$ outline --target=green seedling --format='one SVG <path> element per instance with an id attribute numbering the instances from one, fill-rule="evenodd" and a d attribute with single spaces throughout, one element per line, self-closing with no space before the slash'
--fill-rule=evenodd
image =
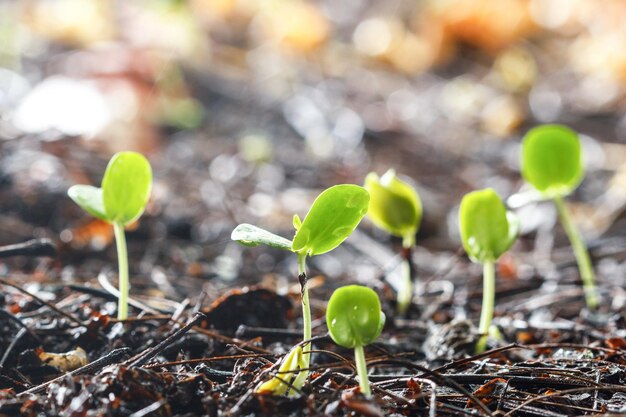
<path id="1" fill-rule="evenodd" d="M 367 374 L 366 362 L 364 352 L 364 346 L 374 342 L 380 334 L 385 324 L 385 316 L 381 309 L 380 301 L 376 293 L 369 288 L 357 285 L 348 285 L 335 290 L 328 303 L 326 315 L 326 320 L 330 335 L 335 343 L 346 348 L 353 348 L 361 392 L 367 396 L 371 395 L 370 385 Z"/>
<path id="2" fill-rule="evenodd" d="M 331 187 L 321 193 L 314 202 L 303 221 L 295 214 L 292 222 L 296 230 L 293 241 L 249 224 L 240 224 L 232 232 L 231 239 L 247 246 L 256 246 L 262 244 L 284 250 L 289 250 L 297 254 L 298 264 L 298 277 L 301 285 L 303 320 L 303 341 L 311 340 L 311 316 L 306 270 L 306 258 L 326 253 L 338 247 L 355 229 L 367 211 L 369 200 L 369 193 L 363 188 L 355 185 L 343 184 Z M 281 395 L 287 393 L 293 395 L 301 388 L 308 375 L 310 361 L 309 344 L 295 346 L 284 359 L 279 371 L 279 376 L 262 384 L 256 391 Z"/>
<path id="3" fill-rule="evenodd" d="M 482 335 L 476 346 L 476 353 L 482 353 L 485 349 L 493 315 L 495 297 L 495 263 L 500 256 L 509 249 L 516 239 L 519 231 L 519 223 L 516 217 L 505 209 L 503 202 L 495 191 L 491 189 L 485 189 L 466 194 L 460 203 L 459 218 L 459 225 L 463 246 L 472 261 L 483 264 L 483 296 L 479 330 Z"/>
<path id="4" fill-rule="evenodd" d="M 532 129 L 524 136 L 521 159 L 522 177 L 546 198 L 553 200 L 563 227 L 572 245 L 583 284 L 586 304 L 589 309 L 593 310 L 597 308 L 599 301 L 594 272 L 586 246 L 579 231 L 573 222 L 562 198 L 573 192 L 583 179 L 584 173 L 582 162 L 581 148 L 577 133 L 565 126 L 559 125 L 542 125 Z"/>
<path id="5" fill-rule="evenodd" d="M 119 152 L 114 155 L 109 162 L 102 180 L 101 188 L 88 185 L 75 185 L 69 188 L 68 193 L 69 197 L 81 207 L 90 214 L 113 225 L 116 241 L 119 271 L 118 319 L 125 320 L 128 316 L 128 304 L 129 282 L 128 260 L 124 228 L 142 215 L 150 195 L 152 183 L 152 172 L 150 164 L 144 156 L 135 152 Z"/>
<path id="6" fill-rule="evenodd" d="M 422 204 L 418 194 L 409 184 L 397 178 L 394 170 L 390 169 L 380 178 L 374 171 L 367 175 L 364 186 L 370 194 L 370 201 L 368 211 L 368 216 L 376 226 L 394 236 L 401 237 L 403 246 L 402 255 L 403 260 L 402 265 L 403 281 L 398 290 L 397 301 L 397 312 L 404 316 L 411 304 L 413 293 L 413 281 L 411 263 L 411 254 L 415 244 L 415 236 L 419 228 L 422 217 Z"/>

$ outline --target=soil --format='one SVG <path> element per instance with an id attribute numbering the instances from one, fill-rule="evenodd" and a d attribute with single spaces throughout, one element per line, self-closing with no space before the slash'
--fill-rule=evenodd
<path id="1" fill-rule="evenodd" d="M 623 269 L 624 239 L 603 235 L 591 244 L 603 298 L 601 310 L 591 313 L 585 309 L 574 259 L 558 227 L 554 228 L 557 246 L 547 257 L 531 252 L 547 235 L 530 231 L 499 264 L 495 321 L 502 338 L 490 340 L 489 352 L 473 355 L 481 296 L 480 268 L 462 255 L 457 241 L 441 232 L 445 217 L 429 208 L 428 195 L 434 194 L 442 207 L 453 202 L 455 194 L 427 188 L 425 224 L 412 258 L 419 288 L 408 317 L 394 317 L 393 273 L 399 261 L 399 242 L 382 236 L 367 223 L 337 251 L 309 261 L 315 338 L 311 377 L 298 396 L 288 398 L 254 394 L 254 388 L 271 373 L 273 364 L 300 338 L 299 288 L 294 257 L 269 248 L 243 248 L 229 241 L 229 233 L 236 221 L 246 221 L 251 215 L 252 188 L 259 188 L 259 171 L 283 170 L 275 197 L 294 200 L 293 194 L 309 203 L 315 192 L 291 187 L 307 182 L 317 185 L 356 181 L 365 170 L 330 162 L 318 170 L 298 156 L 298 143 L 286 141 L 290 161 L 280 159 L 275 164 L 252 166 L 238 156 L 225 142 L 202 160 L 203 139 L 194 135 L 163 144 L 153 156 L 157 178 L 155 190 L 169 188 L 129 235 L 133 300 L 131 318 L 121 323 L 115 319 L 115 255 L 109 226 L 84 218 L 59 189 L 35 188 L 19 189 L 15 179 L 4 183 L 2 191 L 5 208 L 1 227 L 19 237 L 46 234 L 53 238 L 54 255 L 45 240 L 5 261 L 6 278 L 2 278 L 0 397 L 0 415 L 152 415 L 175 416 L 210 415 L 369 415 L 576 415 L 623 412 L 626 402 L 626 353 Z M 324 302 L 336 286 L 356 282 L 372 286 L 379 292 L 389 321 L 379 341 L 367 348 L 374 397 L 366 399 L 359 394 L 350 351 L 336 347 L 325 334 Z M 49 144 L 38 142 L 42 152 L 51 153 L 77 169 L 93 166 L 83 175 L 96 178 L 105 161 L 86 155 L 72 138 Z M 451 186 L 446 190 L 461 189 L 458 169 L 447 171 L 448 162 L 438 167 L 418 167 Z M 274 209 L 261 221 L 269 227 L 280 224 L 279 233 L 288 234 L 288 216 Z M 217 181 L 205 169 L 219 163 L 239 165 L 230 178 Z M 388 149 L 373 139 L 366 140 L 368 154 L 382 156 Z M 16 157 L 24 148 L 5 145 L 4 158 Z M 48 353 L 67 354 L 52 365 Z M 106 250 L 92 249 L 105 244 Z"/>
<path id="2" fill-rule="evenodd" d="M 517 163 L 519 140 L 527 128 L 544 121 L 529 103 L 523 121 L 502 136 L 487 132 L 478 114 L 448 114 L 436 98 L 455 83 L 473 80 L 492 98 L 500 91 L 490 82 L 489 54 L 463 44 L 448 64 L 410 79 L 383 65 L 357 69 L 354 55 L 343 59 L 350 70 L 329 74 L 322 56 L 289 63 L 288 95 L 275 94 L 280 87 L 252 77 L 236 57 L 213 62 L 210 69 L 180 65 L 186 87 L 206 111 L 202 125 L 190 130 L 163 123 L 145 125 L 120 147 L 142 150 L 150 159 L 155 173 L 153 196 L 145 214 L 128 232 L 132 300 L 129 320 L 116 320 L 116 257 L 111 226 L 89 218 L 66 196 L 68 186 L 78 183 L 97 183 L 116 144 L 55 132 L 19 135 L 0 144 L 0 244 L 10 245 L 35 239 L 25 246 L 0 249 L 0 416 L 464 416 L 542 416 L 626 414 L 626 230 L 623 165 L 626 148 L 620 129 L 622 117 L 619 101 L 587 109 L 568 93 L 573 73 L 557 71 L 563 56 L 553 38 L 527 45 L 546 74 L 543 88 L 562 94 L 562 119 L 582 133 L 588 160 L 586 179 L 569 199 L 574 216 L 587 237 L 603 303 L 597 311 L 587 311 L 573 254 L 550 203 L 531 203 L 515 209 L 522 220 L 522 237 L 497 264 L 495 324 L 501 335 L 490 338 L 487 352 L 474 354 L 482 293 L 481 268 L 465 257 L 456 230 L 457 208 L 463 193 L 490 185 L 505 197 L 524 189 Z M 301 339 L 300 289 L 295 255 L 264 247 L 246 248 L 230 241 L 230 232 L 239 222 L 256 224 L 281 235 L 290 237 L 294 212 L 302 217 L 319 191 L 338 183 L 361 183 L 369 171 L 383 172 L 391 167 L 417 186 L 424 204 L 424 218 L 412 256 L 417 290 L 407 316 L 395 316 L 395 290 L 402 243 L 375 229 L 367 219 L 339 249 L 310 259 L 307 265 L 313 315 L 312 367 L 309 381 L 293 398 L 255 394 L 255 387 L 272 375 L 275 363 Z M 325 302 L 336 287 L 352 283 L 368 285 L 379 293 L 388 321 L 379 340 L 366 348 L 373 397 L 366 398 L 359 393 L 352 353 L 331 343 L 324 321 Z M 412 96 L 384 117 L 385 99 L 398 90 Z M 154 87 L 131 68 L 113 76 Z M 302 134 L 319 124 L 336 133 L 318 136 Z M 526 104 L 529 92 L 514 95 Z"/>

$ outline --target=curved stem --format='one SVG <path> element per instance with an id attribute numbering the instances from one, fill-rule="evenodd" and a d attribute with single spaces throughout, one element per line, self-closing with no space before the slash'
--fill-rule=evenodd
<path id="1" fill-rule="evenodd" d="M 489 330 L 493 315 L 495 299 L 495 260 L 488 260 L 483 262 L 483 294 L 481 314 L 479 326 L 479 331 L 482 335 L 476 345 L 475 350 L 477 354 L 483 352 L 486 347 Z"/>
<path id="2" fill-rule="evenodd" d="M 595 310 L 598 306 L 599 302 L 595 277 L 588 251 L 579 231 L 573 222 L 569 213 L 563 201 L 562 197 L 558 196 L 553 198 L 560 220 L 572 246 L 578 266 L 580 275 L 583 283 L 583 288 L 587 307 L 591 310 Z"/>
<path id="3" fill-rule="evenodd" d="M 367 396 L 371 396 L 371 391 L 368 376 L 365 357 L 364 350 L 363 346 L 357 345 L 354 349 L 355 362 L 359 381 L 360 389 L 363 395 Z"/>
<path id="4" fill-rule="evenodd" d="M 118 284 L 119 288 L 118 309 L 118 320 L 126 320 L 128 316 L 128 305 L 129 283 L 129 274 L 126 239 L 123 225 L 117 222 L 113 224 L 115 236 L 118 260 Z"/>

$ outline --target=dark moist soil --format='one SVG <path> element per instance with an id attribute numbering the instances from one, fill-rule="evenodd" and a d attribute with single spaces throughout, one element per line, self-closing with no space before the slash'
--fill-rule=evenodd
<path id="1" fill-rule="evenodd" d="M 580 285 L 572 255 L 558 227 L 555 231 L 558 247 L 548 256 L 530 255 L 541 237 L 540 232 L 530 232 L 499 262 L 495 321 L 502 339 L 490 341 L 489 352 L 473 355 L 481 298 L 481 269 L 462 256 L 457 241 L 441 232 L 446 218 L 427 205 L 425 225 L 413 257 L 419 292 L 407 317 L 394 317 L 393 275 L 399 260 L 399 241 L 387 241 L 367 223 L 337 251 L 310 260 L 309 282 L 314 320 L 314 338 L 311 377 L 298 396 L 287 398 L 255 394 L 254 388 L 273 373 L 272 365 L 300 339 L 299 287 L 294 258 L 276 250 L 240 247 L 227 239 L 235 223 L 245 220 L 251 179 L 268 166 L 248 166 L 233 152 L 215 145 L 217 155 L 194 156 L 183 167 L 178 160 L 163 157 L 174 147 L 197 151 L 205 144 L 195 137 L 185 137 L 164 146 L 154 155 L 158 187 L 180 187 L 167 198 L 156 198 L 145 217 L 128 233 L 132 278 L 131 317 L 122 323 L 115 319 L 115 257 L 109 226 L 84 218 L 64 195 L 64 190 L 40 188 L 31 197 L 10 180 L 2 186 L 3 205 L 20 209 L 0 218 L 1 227 L 19 237 L 48 234 L 56 248 L 42 240 L 6 253 L 0 303 L 0 415 L 51 416 L 105 415 L 134 416 L 256 415 L 285 416 L 517 415 L 544 416 L 620 413 L 626 409 L 626 353 L 623 268 L 624 239 L 607 236 L 592 242 L 591 251 L 599 275 L 603 304 L 598 312 L 585 310 Z M 373 286 L 381 297 L 388 322 L 378 342 L 366 348 L 374 396 L 368 400 L 359 394 L 351 352 L 334 345 L 325 332 L 324 303 L 337 286 L 356 282 Z M 97 177 L 105 161 L 90 159 L 71 138 L 54 143 L 53 153 L 75 167 L 90 167 L 84 175 Z M 206 157 L 209 167 L 227 156 L 243 166 L 227 184 L 210 178 L 199 159 Z M 329 164 L 327 172 L 312 174 L 318 183 L 357 182 L 361 171 Z M 301 181 L 300 169 L 285 163 L 283 182 L 290 186 Z M 268 224 L 288 224 L 288 214 L 272 213 L 262 221 Z M 458 188 L 458 178 L 433 170 L 431 174 Z M 452 196 L 438 193 L 440 205 L 452 207 Z M 24 150 L 5 146 L 5 158 Z M 201 203 L 197 189 L 212 187 Z M 199 204 L 213 205 L 214 210 L 196 210 Z M 307 205 L 316 192 L 303 193 Z M 108 245 L 104 252 L 93 247 Z"/>
<path id="2" fill-rule="evenodd" d="M 551 416 L 626 413 L 626 223 L 617 208 L 609 228 L 589 242 L 603 300 L 599 312 L 586 311 L 572 253 L 549 203 L 523 208 L 523 236 L 498 264 L 495 322 L 502 337 L 490 340 L 488 352 L 474 356 L 481 299 L 481 268 L 464 257 L 456 234 L 456 208 L 464 192 L 492 185 L 504 196 L 518 191 L 522 183 L 516 168 L 517 140 L 496 140 L 442 118 L 432 131 L 413 130 L 399 122 L 380 130 L 366 129 L 363 140 L 336 144 L 331 157 L 312 157 L 289 114 L 289 104 L 264 96 L 262 87 L 223 75 L 185 73 L 193 93 L 207 109 L 204 127 L 194 131 L 165 130 L 151 133 L 160 139 L 144 148 L 155 170 L 154 194 L 146 214 L 128 233 L 132 302 L 128 321 L 116 321 L 116 260 L 111 227 L 87 218 L 66 196 L 67 187 L 76 183 L 98 183 L 110 154 L 79 138 L 28 136 L 1 143 L 0 152 L 0 243 L 10 244 L 48 237 L 56 249 L 39 240 L 34 249 L 12 250 L 0 265 L 0 416 L 354 416 Z M 317 193 L 337 183 L 361 183 L 370 170 L 381 173 L 390 167 L 416 181 L 425 206 L 424 219 L 413 256 L 418 291 L 407 317 L 394 316 L 394 285 L 401 243 L 374 229 L 367 221 L 338 249 L 308 262 L 314 336 L 311 376 L 299 394 L 288 398 L 255 394 L 255 387 L 272 375 L 274 363 L 302 338 L 296 258 L 271 248 L 242 248 L 228 239 L 237 223 L 253 223 L 289 237 L 293 213 L 303 216 Z M 351 352 L 334 345 L 327 336 L 324 315 L 325 302 L 336 287 L 351 283 L 366 284 L 379 292 L 388 321 L 380 339 L 366 349 L 374 396 L 367 399 L 359 395 Z M 375 92 L 344 78 L 325 84 L 321 75 L 307 66 L 299 74 L 293 97 L 314 103 L 326 120 L 333 120 L 337 108 L 362 109 L 406 84 L 389 82 L 386 71 L 371 70 L 371 76 L 380 81 Z M 613 170 L 596 165 L 570 200 L 577 202 L 578 220 L 585 219 L 586 201 L 603 201 Z M 600 140 L 589 149 L 603 149 L 603 141 L 614 141 L 616 114 L 578 114 L 570 124 Z M 236 140 L 250 133 L 261 134 L 273 149 L 269 161 L 245 160 Z M 418 96 L 440 88 L 453 76 L 442 71 L 411 86 Z M 463 59 L 449 65 L 469 74 L 484 71 L 483 67 Z M 433 110 L 424 104 L 425 117 Z"/>

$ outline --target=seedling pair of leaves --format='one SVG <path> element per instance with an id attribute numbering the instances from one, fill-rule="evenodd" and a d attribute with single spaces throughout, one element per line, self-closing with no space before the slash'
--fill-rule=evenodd
<path id="1" fill-rule="evenodd" d="M 368 212 L 368 216 L 377 227 L 394 236 L 401 237 L 403 242 L 402 261 L 402 271 L 403 281 L 398 289 L 397 302 L 397 313 L 404 316 L 410 306 L 413 295 L 413 280 L 411 264 L 411 254 L 415 244 L 415 236 L 419 228 L 422 217 L 422 204 L 418 193 L 407 183 L 397 177 L 394 170 L 390 169 L 380 178 L 374 171 L 367 175 L 364 186 L 370 194 L 370 200 Z"/>
<path id="2" fill-rule="evenodd" d="M 119 152 L 114 155 L 109 162 L 102 180 L 100 188 L 88 185 L 73 185 L 68 191 L 69 197 L 90 214 L 113 225 L 116 241 L 118 259 L 119 275 L 118 319 L 125 320 L 128 316 L 128 303 L 129 283 L 128 260 L 124 227 L 137 220 L 142 214 L 149 199 L 152 183 L 152 170 L 150 164 L 144 156 L 135 152 Z"/>
<path id="3" fill-rule="evenodd" d="M 369 201 L 369 193 L 363 188 L 355 185 L 344 184 L 331 187 L 321 193 L 314 202 L 303 221 L 294 214 L 293 225 L 296 230 L 293 241 L 250 224 L 240 224 L 232 232 L 231 239 L 247 246 L 257 246 L 261 244 L 296 253 L 298 260 L 298 276 L 302 291 L 303 331 L 303 340 L 311 340 L 311 316 L 308 289 L 306 283 L 306 257 L 326 253 L 338 247 L 354 230 L 367 212 Z M 274 393 L 280 395 L 285 393 L 294 394 L 301 388 L 307 376 L 310 362 L 309 344 L 295 346 L 284 359 L 278 377 L 264 383 L 257 388 L 258 392 Z"/>
<path id="4" fill-rule="evenodd" d="M 591 310 L 597 309 L 599 302 L 595 277 L 587 248 L 564 203 L 563 198 L 570 194 L 578 187 L 584 176 L 584 171 L 581 148 L 577 133 L 565 126 L 559 125 L 543 125 L 532 129 L 524 136 L 521 159 L 522 177 L 539 192 L 544 199 L 551 199 L 555 204 L 560 220 L 573 248 L 583 283 L 586 305 Z"/>
<path id="5" fill-rule="evenodd" d="M 483 264 L 483 296 L 479 330 L 482 335 L 476 346 L 476 353 L 480 353 L 485 350 L 492 319 L 495 300 L 495 261 L 512 246 L 519 233 L 519 222 L 514 214 L 507 211 L 501 199 L 493 189 L 485 189 L 472 192 L 465 195 L 460 204 L 459 217 L 459 226 L 463 246 L 472 261 Z"/>
<path id="6" fill-rule="evenodd" d="M 597 308 L 599 302 L 593 269 L 587 249 L 578 230 L 574 224 L 562 199 L 573 192 L 584 176 L 580 144 L 576 132 L 562 125 L 542 125 L 530 130 L 523 139 L 521 161 L 522 175 L 544 199 L 551 199 L 555 203 L 560 219 L 573 247 L 583 283 L 587 307 L 592 310 Z M 459 215 L 460 230 L 464 248 L 472 260 L 483 264 L 483 278 L 484 282 L 483 301 L 479 330 L 483 335 L 488 332 L 493 312 L 495 288 L 495 272 L 494 263 L 514 242 L 519 229 L 518 222 L 511 213 L 508 213 L 498 195 L 490 189 L 470 193 L 464 197 L 461 203 Z M 486 347 L 486 337 L 482 337 L 477 344 L 476 351 L 481 353 Z"/>
<path id="7" fill-rule="evenodd" d="M 330 335 L 334 342 L 342 347 L 354 349 L 355 361 L 361 392 L 367 396 L 371 395 L 364 352 L 364 346 L 374 342 L 379 336 L 385 324 L 385 316 L 381 309 L 380 301 L 376 293 L 369 288 L 357 285 L 351 285 L 342 287 L 334 291 L 328 303 L 326 314 L 326 321 Z"/>

